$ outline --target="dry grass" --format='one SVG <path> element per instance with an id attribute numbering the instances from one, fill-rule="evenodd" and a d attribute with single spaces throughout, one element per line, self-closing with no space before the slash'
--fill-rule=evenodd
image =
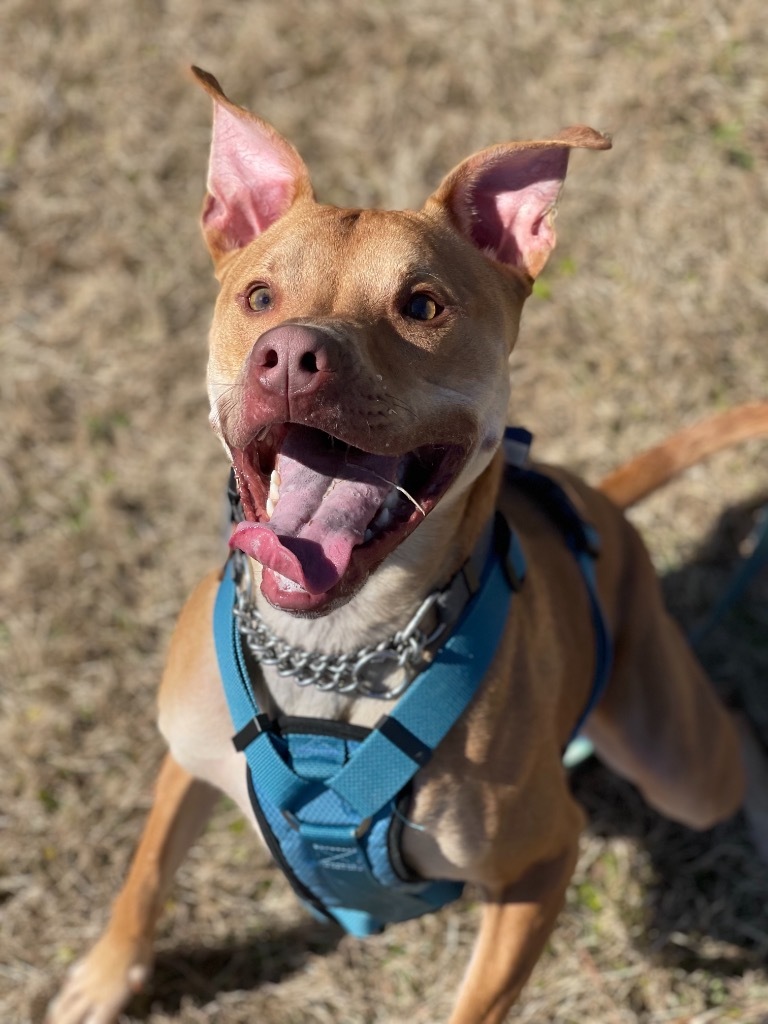
<path id="1" fill-rule="evenodd" d="M 323 198 L 354 204 L 409 205 L 420 201 L 454 162 L 485 143 L 584 122 L 615 133 L 613 153 L 575 156 L 559 222 L 561 245 L 527 313 L 514 368 L 518 417 L 539 432 L 539 453 L 577 466 L 592 478 L 666 432 L 711 410 L 764 395 L 768 328 L 768 23 L 759 0 L 625 3 L 388 0 L 384 2 L 270 0 L 242 3 L 5 0 L 3 7 L 0 178 L 2 283 L 0 493 L 2 504 L 0 798 L 0 1021 L 36 1021 L 58 975 L 98 932 L 140 827 L 161 747 L 153 726 L 153 693 L 170 627 L 187 588 L 221 553 L 219 500 L 226 469 L 208 431 L 202 381 L 213 284 L 196 223 L 206 164 L 210 106 L 181 73 L 193 61 L 218 73 L 231 95 L 275 122 L 305 154 Z M 594 766 L 575 781 L 593 822 L 565 912 L 513 1022 L 693 1024 L 768 1022 L 768 882 L 738 822 L 701 838 L 658 820 L 628 788 Z M 145 1022 L 423 1022 L 445 1018 L 471 942 L 476 913 L 472 902 L 362 944 L 309 924 L 229 807 L 224 806 L 183 870 L 163 923 L 155 985 L 124 1019 Z M 768 451 L 755 443 L 713 460 L 642 507 L 637 513 L 679 613 L 691 622 L 721 585 L 754 498 L 767 490 Z M 726 691 L 741 687 L 768 736 L 766 698 L 768 592 L 764 578 L 704 652 Z"/>

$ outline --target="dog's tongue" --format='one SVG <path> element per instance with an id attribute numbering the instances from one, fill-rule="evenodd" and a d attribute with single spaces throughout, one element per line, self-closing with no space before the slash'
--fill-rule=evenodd
<path id="1" fill-rule="evenodd" d="M 314 596 L 325 593 L 342 578 L 349 564 L 353 548 L 363 542 L 366 529 L 395 481 L 398 458 L 372 455 L 339 443 L 330 447 L 326 434 L 292 425 L 286 435 L 276 465 L 280 478 L 279 497 L 270 521 L 265 523 L 241 522 L 234 531 L 229 543 Z"/>

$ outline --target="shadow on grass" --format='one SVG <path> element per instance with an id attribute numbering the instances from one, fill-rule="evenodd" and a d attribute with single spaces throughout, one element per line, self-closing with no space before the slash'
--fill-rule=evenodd
<path id="1" fill-rule="evenodd" d="M 217 946 L 179 946 L 170 951 L 158 951 L 148 993 L 135 997 L 129 1008 L 135 1018 L 143 1020 L 155 1013 L 175 1014 L 181 1010 L 182 999 L 191 999 L 195 1004 L 204 1005 L 227 991 L 254 991 L 265 984 L 276 984 L 298 971 L 313 954 L 329 954 L 336 948 L 343 934 L 339 927 L 309 920 L 283 930 L 261 933 L 250 942 L 225 943 Z"/>
<path id="2" fill-rule="evenodd" d="M 593 760 L 573 774 L 573 791 L 589 814 L 591 832 L 598 836 L 625 835 L 639 841 L 648 850 L 650 879 L 647 887 L 643 941 L 647 955 L 674 969 L 703 970 L 724 977 L 737 976 L 750 969 L 763 968 L 768 960 L 768 868 L 758 857 L 742 815 L 702 834 L 667 821 L 650 809 L 633 787 Z M 698 655 L 725 701 L 744 709 L 768 751 L 768 572 L 762 572 L 735 606 L 706 635 L 698 646 Z M 727 511 L 688 563 L 662 580 L 667 606 L 686 630 L 702 622 L 724 592 L 739 557 L 739 549 L 755 523 L 755 510 L 768 503 L 768 496 Z"/>
<path id="3" fill-rule="evenodd" d="M 706 631 L 697 646 L 699 658 L 725 700 L 743 708 L 759 733 L 764 744 L 768 749 L 768 571 L 763 569 L 743 596 L 713 628 Z M 703 622 L 725 592 L 746 540 L 755 529 L 758 511 L 765 510 L 768 515 L 768 491 L 749 502 L 727 510 L 688 564 L 665 577 L 662 582 L 667 605 L 685 629 L 694 629 Z"/>
<path id="4" fill-rule="evenodd" d="M 724 977 L 740 975 L 750 969 L 764 969 L 768 955 L 768 880 L 765 864 L 759 861 L 741 815 L 703 834 L 668 821 L 649 809 L 633 786 L 614 776 L 610 771 L 594 761 L 578 770 L 574 779 L 574 793 L 588 812 L 590 833 L 600 837 L 626 836 L 646 848 L 649 864 L 644 886 L 643 923 L 635 940 L 649 959 L 689 972 L 701 969 Z"/>

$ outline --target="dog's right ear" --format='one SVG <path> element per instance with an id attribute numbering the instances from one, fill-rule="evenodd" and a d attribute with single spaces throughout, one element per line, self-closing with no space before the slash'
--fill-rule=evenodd
<path id="1" fill-rule="evenodd" d="M 194 77 L 214 101 L 213 133 L 207 183 L 208 192 L 202 214 L 203 233 L 215 264 L 232 251 L 245 247 L 287 211 L 297 199 L 313 199 L 313 191 L 306 166 L 293 146 L 266 122 L 233 103 L 226 97 L 214 75 L 192 66 Z"/>

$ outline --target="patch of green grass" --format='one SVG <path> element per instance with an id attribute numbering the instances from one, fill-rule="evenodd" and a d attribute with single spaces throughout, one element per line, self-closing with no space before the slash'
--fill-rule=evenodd
<path id="1" fill-rule="evenodd" d="M 86 427 L 91 443 L 113 444 L 118 430 L 128 427 L 131 421 L 129 415 L 120 409 L 88 416 L 86 420 Z"/>
<path id="2" fill-rule="evenodd" d="M 71 532 L 76 534 L 81 532 L 87 528 L 90 522 L 92 511 L 91 491 L 88 483 L 82 483 L 71 492 L 63 517 L 64 521 Z"/>
<path id="3" fill-rule="evenodd" d="M 59 801 L 53 792 L 50 789 L 44 788 L 38 791 L 38 800 L 48 814 L 53 814 L 59 809 Z"/>
<path id="4" fill-rule="evenodd" d="M 597 913 L 603 909 L 604 903 L 603 896 L 598 888 L 589 882 L 585 882 L 576 887 L 576 892 L 578 905 L 592 912 Z"/>
<path id="5" fill-rule="evenodd" d="M 70 966 L 77 957 L 80 952 L 68 943 L 61 943 L 56 946 L 54 953 L 55 964 L 63 968 Z"/>
<path id="6" fill-rule="evenodd" d="M 744 136 L 744 126 L 738 122 L 728 122 L 715 125 L 712 131 L 713 138 L 721 149 L 728 163 L 747 171 L 754 169 L 755 163 L 754 155 L 750 150 Z"/>

